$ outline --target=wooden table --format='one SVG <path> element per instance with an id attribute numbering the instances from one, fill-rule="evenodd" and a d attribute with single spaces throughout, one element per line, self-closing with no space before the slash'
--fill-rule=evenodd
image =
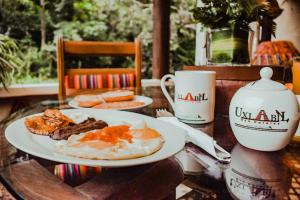
<path id="1" fill-rule="evenodd" d="M 177 161 L 181 156 L 173 157 L 156 163 L 140 166 L 118 169 L 102 169 L 101 174 L 94 174 L 87 179 L 81 180 L 61 180 L 55 176 L 53 170 L 56 163 L 31 156 L 25 161 L 11 164 L 3 169 L 1 173 L 1 181 L 14 196 L 29 199 L 153 199 L 235 199 L 241 196 L 254 198 L 261 194 L 274 199 L 300 199 L 300 158 L 299 154 L 300 144 L 293 142 L 282 151 L 269 153 L 250 150 L 238 144 L 230 127 L 228 116 L 216 109 L 215 122 L 203 125 L 193 125 L 196 129 L 201 129 L 211 136 L 225 149 L 232 152 L 232 162 L 228 164 L 219 163 L 192 144 L 187 144 L 184 151 L 186 160 Z M 153 104 L 137 112 L 154 117 L 157 108 L 170 108 L 159 87 L 148 87 L 143 89 L 143 95 L 153 98 Z M 46 108 L 58 106 L 58 102 L 53 99 L 35 104 L 18 111 L 7 120 L 9 122 L 27 115 L 41 112 Z M 25 155 L 19 151 L 16 156 Z"/>

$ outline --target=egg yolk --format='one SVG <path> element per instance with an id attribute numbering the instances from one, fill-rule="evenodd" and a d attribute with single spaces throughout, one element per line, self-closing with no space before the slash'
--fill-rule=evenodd
<path id="1" fill-rule="evenodd" d="M 85 136 L 80 139 L 80 142 L 84 142 L 92 140 L 100 140 L 111 143 L 116 144 L 120 139 L 122 140 L 126 140 L 131 143 L 132 141 L 132 135 L 131 135 L 129 130 L 129 126 L 125 125 L 119 125 L 121 126 L 116 126 L 106 127 L 100 130 L 98 130 L 94 132 L 88 132 Z"/>
<path id="2" fill-rule="evenodd" d="M 144 140 L 146 140 L 154 138 L 160 137 L 160 133 L 153 129 L 149 128 L 144 128 L 146 129 L 135 129 L 131 130 L 131 134 L 136 138 Z"/>

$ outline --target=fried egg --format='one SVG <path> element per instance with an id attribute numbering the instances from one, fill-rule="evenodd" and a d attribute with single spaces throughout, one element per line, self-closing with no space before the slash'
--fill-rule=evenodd
<path id="1" fill-rule="evenodd" d="M 66 114 L 70 119 L 74 121 L 74 123 L 79 124 L 89 119 L 89 118 L 93 118 L 93 117 L 87 114 L 83 113 L 73 113 L 68 115 Z"/>
<path id="2" fill-rule="evenodd" d="M 115 125 L 109 126 L 100 130 L 95 130 L 77 135 L 73 135 L 69 137 L 67 141 L 59 141 L 56 145 L 56 150 L 60 153 L 71 156 L 89 159 L 95 159 L 116 160 L 136 158 L 150 155 L 159 150 L 163 146 L 164 140 L 159 132 L 151 128 L 149 128 L 145 122 L 141 122 L 137 124 L 132 126 L 126 125 Z"/>

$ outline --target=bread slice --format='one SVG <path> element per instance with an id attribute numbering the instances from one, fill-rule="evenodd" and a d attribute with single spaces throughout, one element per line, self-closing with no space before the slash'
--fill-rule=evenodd
<path id="1" fill-rule="evenodd" d="M 145 104 L 143 103 L 145 102 L 131 101 L 123 101 L 119 102 L 114 102 L 99 104 L 93 107 L 93 108 L 104 109 L 125 109 L 139 107 Z"/>
<path id="2" fill-rule="evenodd" d="M 125 90 L 117 90 L 115 91 L 111 91 L 103 93 L 100 95 L 104 100 L 106 102 L 112 102 L 127 101 L 132 100 L 134 97 L 134 93 L 133 91 Z"/>
<path id="3" fill-rule="evenodd" d="M 46 124 L 46 122 L 43 118 L 42 116 L 32 116 L 34 117 L 26 118 L 25 121 L 25 125 L 29 131 L 35 134 L 42 135 L 49 135 L 54 131 L 56 130 L 56 127 L 53 125 Z"/>
<path id="4" fill-rule="evenodd" d="M 100 95 L 85 94 L 87 95 L 77 95 L 74 99 L 74 100 L 77 104 L 78 106 L 83 107 L 92 107 L 96 105 L 100 104 L 104 101 L 103 100 Z"/>

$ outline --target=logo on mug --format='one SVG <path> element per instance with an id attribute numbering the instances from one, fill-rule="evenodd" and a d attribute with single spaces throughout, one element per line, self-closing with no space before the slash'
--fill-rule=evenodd
<path id="1" fill-rule="evenodd" d="M 177 96 L 177 100 L 179 101 L 194 102 L 198 103 L 204 101 L 208 101 L 208 98 L 206 93 L 199 93 L 196 95 L 194 95 L 190 92 L 188 92 L 188 93 L 184 95 L 182 94 L 178 94 Z"/>

